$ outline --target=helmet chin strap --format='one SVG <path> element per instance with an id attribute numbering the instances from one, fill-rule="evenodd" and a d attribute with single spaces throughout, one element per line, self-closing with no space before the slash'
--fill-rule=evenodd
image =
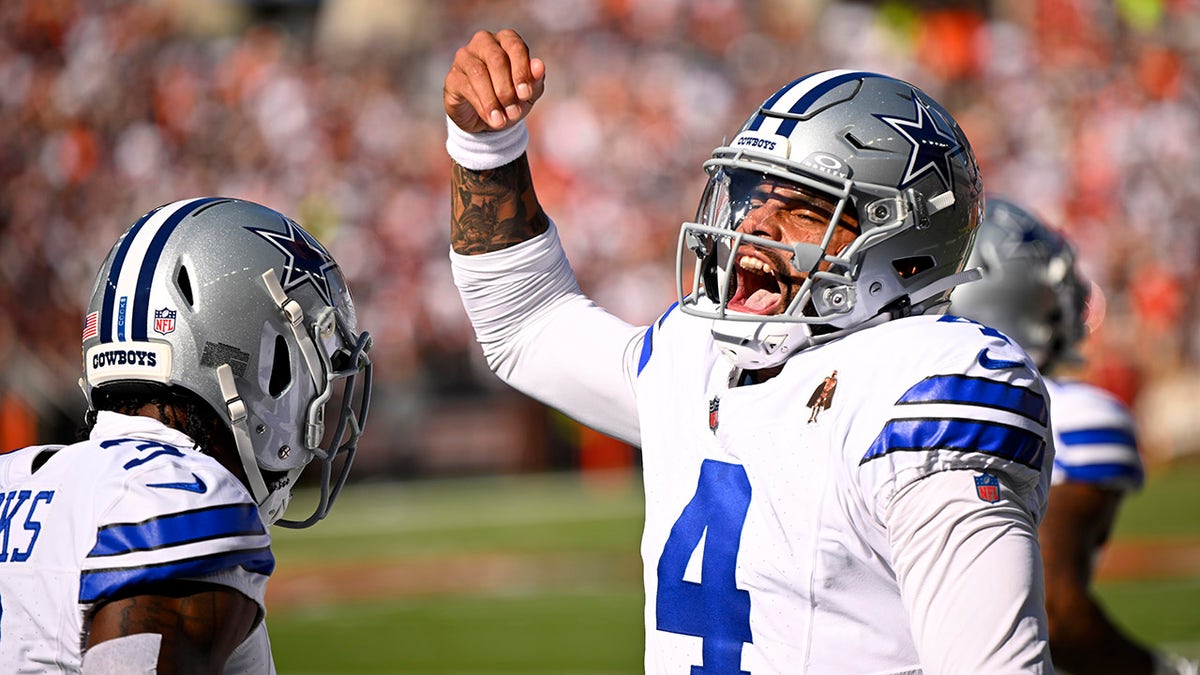
<path id="1" fill-rule="evenodd" d="M 217 368 L 218 383 L 231 421 L 231 426 L 248 487 L 262 514 L 264 521 L 271 525 L 281 517 L 290 499 L 290 490 L 278 489 L 273 492 L 267 486 L 257 460 L 247 423 L 248 415 L 245 404 L 238 393 L 231 367 L 226 363 Z M 304 313 L 298 302 L 288 297 L 280 285 L 275 270 L 269 270 L 261 276 L 268 291 L 287 319 L 318 392 L 325 398 L 329 397 L 328 382 L 315 382 L 317 374 L 323 371 L 316 347 L 303 327 Z M 323 420 L 312 420 L 311 409 L 305 428 L 305 444 L 310 449 L 319 445 L 323 429 Z M 290 485 L 302 470 L 303 466 L 288 470 L 284 485 Z"/>
<path id="2" fill-rule="evenodd" d="M 318 377 L 327 371 L 312 338 L 304 329 L 304 313 L 299 303 L 288 297 L 279 282 L 275 270 L 269 270 L 261 276 L 273 300 L 288 319 L 294 337 L 313 383 L 316 396 L 310 406 L 305 422 L 305 445 L 310 449 L 319 449 L 324 432 L 323 405 L 332 395 L 327 378 Z M 333 330 L 333 315 L 331 311 L 323 317 L 318 317 L 318 330 Z"/>
<path id="3" fill-rule="evenodd" d="M 250 435 L 247 426 L 247 414 L 245 404 L 238 393 L 231 367 L 227 363 L 217 367 L 217 375 L 222 397 L 229 415 L 239 457 L 252 495 L 256 503 L 261 506 L 267 498 L 269 493 L 256 459 Z"/>
<path id="4" fill-rule="evenodd" d="M 982 276 L 981 268 L 970 268 L 938 280 L 909 294 L 910 305 L 916 307 L 927 300 L 964 283 L 980 280 Z"/>

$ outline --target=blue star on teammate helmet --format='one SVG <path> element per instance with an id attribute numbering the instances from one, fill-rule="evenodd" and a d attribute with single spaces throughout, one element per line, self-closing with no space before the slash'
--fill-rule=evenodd
<path id="1" fill-rule="evenodd" d="M 905 189 L 930 170 L 934 171 L 940 178 L 948 190 L 953 189 L 953 174 L 949 159 L 963 150 L 952 131 L 943 129 L 944 123 L 936 112 L 930 111 L 927 104 L 918 96 L 914 95 L 913 99 L 916 105 L 916 119 L 912 120 L 881 115 L 876 116 L 900 133 L 913 145 L 905 175 L 898 188 Z"/>
<path id="2" fill-rule="evenodd" d="M 326 250 L 310 235 L 301 229 L 292 221 L 285 219 L 286 233 L 276 232 L 268 229 L 245 228 L 261 237 L 281 251 L 287 258 L 282 274 L 281 286 L 289 291 L 305 281 L 311 282 L 323 299 L 331 304 L 332 294 L 326 272 L 336 264 Z"/>

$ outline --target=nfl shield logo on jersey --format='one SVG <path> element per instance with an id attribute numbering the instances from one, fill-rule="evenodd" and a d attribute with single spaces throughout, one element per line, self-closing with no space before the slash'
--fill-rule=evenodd
<path id="1" fill-rule="evenodd" d="M 990 474 L 983 474 L 974 477 L 977 494 L 981 500 L 991 503 L 999 502 L 999 483 L 997 478 Z"/>
<path id="2" fill-rule="evenodd" d="M 169 334 L 175 330 L 177 312 L 166 307 L 154 311 L 154 331 L 163 335 Z"/>

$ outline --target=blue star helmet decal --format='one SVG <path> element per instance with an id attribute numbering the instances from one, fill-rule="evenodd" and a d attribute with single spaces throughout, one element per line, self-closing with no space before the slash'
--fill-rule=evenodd
<path id="1" fill-rule="evenodd" d="M 336 265 L 329 253 L 310 235 L 291 220 L 285 219 L 286 232 L 282 233 L 260 228 L 246 228 L 279 249 L 287 257 L 282 273 L 281 285 L 286 292 L 307 281 L 311 282 L 326 303 L 332 304 L 332 294 L 327 272 Z"/>
<path id="2" fill-rule="evenodd" d="M 964 149 L 939 112 L 930 109 L 927 102 L 914 91 L 912 98 L 915 104 L 916 118 L 912 120 L 881 115 L 876 117 L 898 131 L 913 145 L 905 175 L 897 187 L 902 190 L 912 185 L 925 173 L 932 171 L 938 175 L 947 190 L 953 190 L 953 173 L 949 159 Z"/>

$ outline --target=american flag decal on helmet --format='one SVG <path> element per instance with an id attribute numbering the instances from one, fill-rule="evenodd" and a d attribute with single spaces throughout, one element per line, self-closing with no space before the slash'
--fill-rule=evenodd
<path id="1" fill-rule="evenodd" d="M 91 312 L 86 315 L 83 327 L 82 340 L 86 340 L 98 336 L 98 312 Z"/>
<path id="2" fill-rule="evenodd" d="M 993 503 L 998 502 L 1000 498 L 999 491 L 999 482 L 996 476 L 986 473 L 974 477 L 977 495 L 982 500 L 986 502 Z"/>

